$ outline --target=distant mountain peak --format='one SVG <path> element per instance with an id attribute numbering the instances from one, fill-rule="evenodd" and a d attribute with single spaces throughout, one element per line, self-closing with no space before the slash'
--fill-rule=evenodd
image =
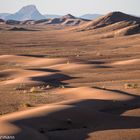
<path id="1" fill-rule="evenodd" d="M 35 5 L 28 5 L 23 7 L 19 10 L 19 11 L 13 14 L 10 14 L 10 15 L 6 17 L 6 19 L 17 20 L 21 21 L 28 20 L 38 20 L 43 19 L 46 17 L 42 15 L 38 10 Z"/>
<path id="2" fill-rule="evenodd" d="M 38 11 L 35 5 L 28 5 L 23 7 L 17 12 L 23 12 L 21 11 L 25 12 L 26 11 L 31 12 Z"/>
<path id="3" fill-rule="evenodd" d="M 29 5 L 21 7 L 24 8 L 35 8 L 36 10 L 36 6 L 32 4 Z"/>
<path id="4" fill-rule="evenodd" d="M 75 19 L 75 17 L 73 15 L 69 14 L 66 15 L 61 18 L 70 19 Z"/>

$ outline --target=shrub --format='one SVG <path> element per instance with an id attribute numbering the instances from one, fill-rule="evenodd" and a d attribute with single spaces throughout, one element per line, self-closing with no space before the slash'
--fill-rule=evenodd
<path id="1" fill-rule="evenodd" d="M 66 87 L 64 85 L 60 85 L 60 88 L 64 89 Z"/>
<path id="2" fill-rule="evenodd" d="M 38 89 L 34 87 L 33 86 L 30 90 L 31 93 L 35 93 L 38 92 Z"/>
<path id="3" fill-rule="evenodd" d="M 14 90 L 24 90 L 25 86 L 24 84 L 21 84 L 16 87 L 15 88 Z"/>
<path id="4" fill-rule="evenodd" d="M 69 124 L 72 124 L 72 120 L 69 118 L 65 121 Z"/>
<path id="5" fill-rule="evenodd" d="M 3 115 L 3 113 L 4 112 L 0 111 L 0 115 Z"/>
<path id="6" fill-rule="evenodd" d="M 67 61 L 67 64 L 70 64 L 70 61 Z"/>
<path id="7" fill-rule="evenodd" d="M 48 85 L 47 84 L 46 89 L 50 89 L 51 87 L 52 86 Z"/>
<path id="8" fill-rule="evenodd" d="M 138 84 L 133 83 L 135 84 L 129 83 L 125 83 L 127 84 L 124 84 L 125 89 L 136 88 L 138 88 Z"/>
<path id="9" fill-rule="evenodd" d="M 32 107 L 34 106 L 29 103 L 25 103 L 24 105 L 23 103 L 23 107 Z"/>

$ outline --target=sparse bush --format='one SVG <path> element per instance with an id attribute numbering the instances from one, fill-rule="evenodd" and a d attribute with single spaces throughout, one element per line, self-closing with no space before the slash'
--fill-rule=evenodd
<path id="1" fill-rule="evenodd" d="M 138 88 L 138 84 L 133 83 L 135 84 L 129 83 L 125 83 L 127 84 L 124 84 L 125 89 Z"/>
<path id="2" fill-rule="evenodd" d="M 46 88 L 44 85 L 39 89 L 43 90 L 47 89 Z"/>
<path id="3" fill-rule="evenodd" d="M 26 90 L 24 90 L 23 93 L 25 94 L 29 91 Z"/>
<path id="4" fill-rule="evenodd" d="M 99 51 L 98 53 L 97 51 L 96 56 L 102 56 L 102 55 Z"/>
<path id="5" fill-rule="evenodd" d="M 32 87 L 30 90 L 31 93 L 35 93 L 39 91 L 38 90 L 36 87 Z"/>
<path id="6" fill-rule="evenodd" d="M 105 86 L 101 86 L 103 87 L 101 88 L 105 90 L 106 89 Z"/>
<path id="7" fill-rule="evenodd" d="M 52 86 L 48 85 L 47 84 L 46 89 L 50 89 L 51 87 Z"/>
<path id="8" fill-rule="evenodd" d="M 67 64 L 70 64 L 70 61 L 67 61 Z"/>
<path id="9" fill-rule="evenodd" d="M 65 121 L 69 124 L 72 124 L 72 120 L 69 118 Z"/>
<path id="10" fill-rule="evenodd" d="M 42 128 L 40 128 L 39 132 L 41 133 L 45 133 L 45 130 Z"/>
<path id="11" fill-rule="evenodd" d="M 66 87 L 64 85 L 60 85 L 60 88 L 64 89 Z"/>
<path id="12" fill-rule="evenodd" d="M 138 84 L 133 84 L 134 89 L 135 88 L 138 88 Z"/>
<path id="13" fill-rule="evenodd" d="M 29 103 L 25 103 L 24 102 L 23 107 L 32 107 L 34 106 Z"/>
<path id="14" fill-rule="evenodd" d="M 24 90 L 25 89 L 25 85 L 23 84 L 18 85 L 17 88 L 16 86 L 14 90 Z"/>

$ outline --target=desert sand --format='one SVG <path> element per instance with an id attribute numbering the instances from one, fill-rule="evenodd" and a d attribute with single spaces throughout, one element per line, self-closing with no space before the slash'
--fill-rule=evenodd
<path id="1" fill-rule="evenodd" d="M 16 31 L 14 25 L 10 25 L 4 24 L 0 25 L 0 111 L 0 136 L 13 136 L 18 140 L 66 140 L 140 140 L 140 48 L 139 19 L 119 12 L 113 12 L 96 20 L 88 22 L 78 26 L 52 25 L 45 25 L 41 24 L 33 25 L 16 25 Z M 116 22 L 115 17 L 116 15 L 120 17 Z M 25 30 L 18 30 L 20 29 L 27 29 Z"/>

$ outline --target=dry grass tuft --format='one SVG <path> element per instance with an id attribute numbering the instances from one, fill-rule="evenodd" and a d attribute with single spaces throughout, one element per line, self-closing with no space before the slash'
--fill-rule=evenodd
<path id="1" fill-rule="evenodd" d="M 138 88 L 138 84 L 134 83 L 125 83 L 124 86 L 125 89 L 129 89 Z"/>

